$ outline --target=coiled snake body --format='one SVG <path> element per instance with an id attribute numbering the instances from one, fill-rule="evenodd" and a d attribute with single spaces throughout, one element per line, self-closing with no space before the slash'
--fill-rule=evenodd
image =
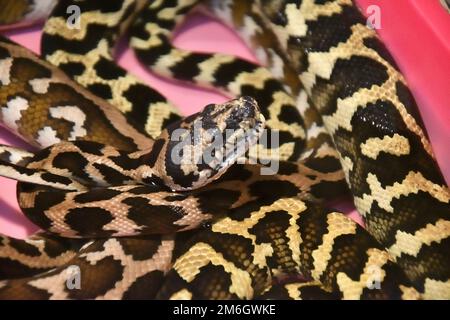
<path id="1" fill-rule="evenodd" d="M 449 221 L 450 193 L 438 169 L 414 101 L 400 72 L 372 29 L 367 28 L 357 8 L 348 0 L 322 1 L 208 1 L 208 6 L 225 21 L 234 26 L 267 64 L 267 68 L 221 54 L 194 53 L 172 47 L 169 40 L 174 29 L 197 1 L 76 1 L 81 9 L 81 30 L 74 31 L 66 27 L 66 8 L 72 1 L 60 1 L 45 25 L 42 46 L 43 55 L 81 85 L 74 83 L 63 72 L 5 39 L 0 42 L 0 116 L 3 124 L 37 146 L 47 148 L 34 155 L 9 147 L 2 147 L 0 173 L 19 180 L 18 203 L 30 219 L 46 231 L 22 241 L 2 236 L 0 251 L 0 298 L 80 298 L 115 299 L 138 298 L 207 299 L 298 298 L 349 299 L 366 298 L 439 299 L 450 297 Z M 262 129 L 263 115 L 268 132 L 279 134 L 280 146 L 261 140 L 247 151 L 247 159 L 280 160 L 277 175 L 261 175 L 266 166 L 252 163 L 231 165 L 241 153 L 232 153 L 225 163 L 213 161 L 206 166 L 174 166 L 167 162 L 171 131 L 201 119 L 220 132 L 229 127 L 246 129 L 236 136 L 254 144 Z M 209 86 L 243 97 L 223 105 L 211 105 L 197 116 L 181 120 L 165 99 L 112 63 L 114 41 L 131 25 L 131 45 L 142 63 L 162 75 Z M 365 218 L 367 231 L 339 212 L 323 208 L 323 200 L 346 194 L 346 181 L 358 210 Z M 73 265 L 80 269 L 81 289 L 72 291 L 65 286 Z M 302 275 L 282 281 L 284 275 Z M 206 150 L 212 142 L 204 140 L 202 145 Z"/>

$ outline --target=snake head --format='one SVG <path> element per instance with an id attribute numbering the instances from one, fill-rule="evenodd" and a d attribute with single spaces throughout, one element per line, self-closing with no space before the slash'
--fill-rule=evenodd
<path id="1" fill-rule="evenodd" d="M 192 115 L 172 125 L 165 129 L 155 143 L 160 145 L 154 171 L 167 187 L 178 191 L 195 189 L 205 185 L 220 177 L 228 168 L 247 152 L 250 147 L 256 144 L 264 129 L 265 120 L 259 109 L 256 101 L 250 97 L 241 97 L 241 98 L 229 101 L 223 104 L 209 104 L 200 112 Z"/>

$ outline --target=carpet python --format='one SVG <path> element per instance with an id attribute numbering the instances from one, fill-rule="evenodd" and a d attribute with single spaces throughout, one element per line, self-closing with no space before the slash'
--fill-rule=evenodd
<path id="1" fill-rule="evenodd" d="M 233 27 L 256 53 L 264 67 L 221 54 L 195 53 L 172 47 L 170 37 L 189 11 L 200 2 L 192 0 L 126 1 L 76 1 L 81 13 L 79 30 L 66 25 L 68 1 L 59 1 L 44 27 L 42 55 L 50 64 L 3 38 L 0 43 L 0 117 L 2 124 L 42 150 L 34 154 L 8 146 L 0 147 L 0 173 L 18 180 L 18 202 L 25 214 L 44 230 L 25 240 L 1 236 L 0 240 L 0 298 L 67 299 L 382 299 L 446 299 L 450 298 L 449 213 L 450 194 L 437 165 L 412 96 L 396 64 L 351 0 L 255 1 L 211 1 L 203 2 L 216 17 Z M 232 96 L 247 96 L 234 101 L 257 101 L 268 132 L 279 134 L 279 146 L 261 140 L 246 154 L 280 162 L 276 175 L 261 175 L 264 164 L 246 163 L 233 165 L 217 179 L 194 190 L 175 190 L 173 181 L 184 176 L 158 168 L 151 182 L 138 179 L 141 154 L 154 154 L 153 163 L 166 161 L 160 148 L 167 143 L 167 132 L 182 121 L 174 108 L 162 96 L 113 64 L 115 42 L 128 29 L 131 46 L 141 62 L 160 75 L 218 89 Z M 367 230 L 335 210 L 326 209 L 324 201 L 349 193 L 365 221 Z M 70 290 L 66 285 L 75 267 L 81 276 L 80 290 Z M 1 18 L 7 25 L 18 20 Z"/>

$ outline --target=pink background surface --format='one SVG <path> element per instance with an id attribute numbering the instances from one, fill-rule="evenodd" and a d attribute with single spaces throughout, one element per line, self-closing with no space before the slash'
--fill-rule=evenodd
<path id="1" fill-rule="evenodd" d="M 440 166 L 448 183 L 450 179 L 450 150 L 450 41 L 447 34 L 450 29 L 450 17 L 441 6 L 438 0 L 356 0 L 364 12 L 368 6 L 374 4 L 381 8 L 381 27 L 379 33 L 404 73 L 418 103 Z M 173 42 L 178 47 L 198 51 L 230 53 L 255 62 L 255 57 L 232 31 L 219 23 L 196 12 L 183 24 Z M 140 66 L 130 50 L 121 50 L 118 54 L 118 63 L 159 91 L 182 110 L 183 114 L 191 114 L 209 103 L 226 101 L 226 97 L 217 93 L 155 76 Z M 21 214 L 17 205 L 15 191 L 16 182 L 0 177 L 0 233 L 22 238 L 38 229 Z M 21 31 L 2 32 L 12 39 L 38 53 L 41 26 L 19 30 Z M 25 144 L 4 129 L 0 127 L 0 142 L 27 148 Z M 349 203 L 338 203 L 338 207 L 346 212 L 351 212 L 352 217 L 359 220 Z"/>

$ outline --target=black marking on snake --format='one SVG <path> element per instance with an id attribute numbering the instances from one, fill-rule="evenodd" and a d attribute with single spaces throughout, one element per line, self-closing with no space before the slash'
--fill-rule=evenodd
<path id="1" fill-rule="evenodd" d="M 151 204 L 151 200 L 145 198 L 135 197 L 133 198 L 129 198 L 122 200 L 122 203 L 129 205 L 128 218 L 135 222 L 140 228 L 140 233 L 151 234 L 163 234 L 172 232 L 182 227 L 173 223 L 183 217 L 186 213 L 182 208 L 177 206 L 157 205 Z"/>
<path id="2" fill-rule="evenodd" d="M 11 58 L 11 54 L 10 53 L 6 48 L 0 47 L 0 59 Z M 7 38 L 1 35 L 0 36 L 0 41 L 12 44 L 12 42 Z"/>
<path id="3" fill-rule="evenodd" d="M 263 181 L 256 181 L 250 184 L 249 188 L 251 196 L 260 197 L 262 202 L 269 202 L 273 200 L 273 199 L 277 199 L 285 197 L 295 197 L 298 193 L 298 188 L 292 183 L 288 181 L 276 180 L 270 181 L 270 188 L 267 188 L 267 183 Z"/>
<path id="4" fill-rule="evenodd" d="M 159 156 L 163 156 L 161 155 L 161 151 L 163 147 L 166 142 L 164 139 L 158 139 L 154 141 L 154 142 L 152 150 L 149 154 L 148 152 L 148 156 L 145 160 L 145 163 L 149 165 L 151 167 L 153 167 L 158 159 Z"/>
<path id="5" fill-rule="evenodd" d="M 4 152 L 0 152 L 0 161 L 11 162 L 12 162 L 11 158 L 9 158 L 13 155 L 8 151 L 2 151 Z"/>
<path id="6" fill-rule="evenodd" d="M 307 287 L 302 287 L 301 294 L 302 292 L 302 299 L 304 299 L 310 297 L 310 299 L 317 300 L 341 300 L 343 297 L 341 292 L 329 292 L 325 291 L 318 286 L 305 286 Z"/>
<path id="7" fill-rule="evenodd" d="M 64 71 L 67 74 L 71 75 L 72 77 L 76 77 L 81 75 L 86 69 L 86 68 L 82 63 L 78 62 L 74 62 L 70 61 L 72 62 L 61 63 L 58 67 Z"/>
<path id="8" fill-rule="evenodd" d="M 33 192 L 37 190 L 42 190 L 43 187 L 39 185 L 31 183 L 24 182 L 18 181 L 17 186 L 16 193 L 19 198 L 20 193 L 29 193 Z M 48 190 L 47 188 L 46 190 Z"/>
<path id="9" fill-rule="evenodd" d="M 161 191 L 161 190 L 160 186 L 150 185 L 137 185 L 137 186 L 130 189 L 127 192 L 131 194 L 139 195 L 143 195 L 148 194 L 153 192 L 157 192 Z"/>
<path id="10" fill-rule="evenodd" d="M 363 107 L 358 107 L 350 122 L 354 130 L 362 131 L 363 135 L 361 139 L 363 141 L 368 138 L 370 133 L 375 137 L 379 137 L 381 138 L 385 135 L 391 135 L 399 132 L 401 133 L 406 131 L 406 127 L 401 116 L 392 103 L 393 102 L 382 100 L 378 100 L 373 103 L 371 102 Z"/>
<path id="11" fill-rule="evenodd" d="M 252 173 L 248 170 L 247 170 L 245 166 L 240 164 L 234 164 L 216 181 L 218 182 L 213 182 L 213 184 L 216 183 L 223 181 L 230 181 L 237 180 L 244 181 L 249 179 L 252 175 Z"/>
<path id="12" fill-rule="evenodd" d="M 270 115 L 268 111 L 268 107 L 273 103 L 274 99 L 273 94 L 276 92 L 285 92 L 281 84 L 278 80 L 274 79 L 267 79 L 264 83 L 261 89 L 257 88 L 250 84 L 241 85 L 241 93 L 242 95 L 254 97 L 258 104 L 262 113 L 266 117 L 270 118 Z M 297 113 L 293 115 L 295 121 L 299 121 L 299 125 L 303 125 L 303 120 L 300 115 Z M 248 72 L 254 71 L 253 69 Z M 294 108 L 296 106 L 291 106 Z"/>
<path id="13" fill-rule="evenodd" d="M 134 53 L 138 56 L 139 60 L 147 64 L 148 65 L 152 65 L 156 63 L 161 56 L 167 55 L 171 52 L 172 47 L 168 45 L 162 45 L 150 49 L 140 50 L 134 47 Z M 150 35 L 147 31 L 142 28 L 137 32 L 133 32 L 133 36 L 142 40 L 149 39 Z M 162 43 L 166 42 L 166 35 L 158 34 L 152 36 L 159 38 Z"/>
<path id="14" fill-rule="evenodd" d="M 96 71 L 97 75 L 106 80 L 115 80 L 126 75 L 127 74 L 125 70 L 114 64 L 111 64 L 111 61 L 106 59 L 102 56 L 96 63 L 93 67 Z"/>
<path id="15" fill-rule="evenodd" d="M 151 106 L 158 102 L 166 103 L 165 98 L 157 92 L 144 85 L 145 84 L 136 83 L 130 86 L 127 90 L 123 92 L 123 97 L 125 97 L 133 106 L 132 110 L 125 113 L 133 120 L 129 122 L 135 123 L 140 128 L 145 128 L 146 123 L 149 116 L 151 112 Z M 165 128 L 167 124 L 180 119 L 181 117 L 172 112 L 169 118 L 164 120 L 162 127 Z"/>
<path id="16" fill-rule="evenodd" d="M 348 186 L 345 181 L 342 180 L 338 181 L 322 181 L 318 184 L 314 184 L 310 187 L 310 191 L 314 196 L 319 198 L 320 199 L 324 199 L 328 198 L 333 195 L 339 196 L 341 195 L 348 194 L 349 190 Z"/>
<path id="17" fill-rule="evenodd" d="M 48 233 L 44 235 L 46 239 L 46 244 L 43 249 L 46 254 L 50 257 L 56 257 L 60 255 L 65 252 L 69 252 L 69 250 L 78 250 L 85 241 L 76 239 L 64 238 Z M 39 235 L 43 236 L 42 234 Z"/>
<path id="18" fill-rule="evenodd" d="M 395 70 L 399 71 L 398 65 L 396 63 L 393 57 L 382 42 L 376 37 L 371 37 L 369 38 L 365 38 L 364 37 L 363 42 L 365 46 L 372 49 L 377 52 L 377 54 L 391 65 Z M 406 103 L 405 106 L 409 106 Z"/>
<path id="19" fill-rule="evenodd" d="M 204 117 L 202 122 L 201 123 L 202 129 L 207 130 L 212 134 L 217 134 L 218 130 L 217 124 L 213 118 L 210 116 L 208 115 Z M 190 141 L 192 145 L 195 145 L 195 136 L 192 136 Z"/>
<path id="20" fill-rule="evenodd" d="M 349 172 L 349 183 L 351 191 L 353 192 L 358 189 L 360 193 L 356 194 L 356 195 L 360 196 L 365 193 L 370 195 L 371 191 L 369 185 L 366 180 L 367 176 L 367 172 L 365 168 L 361 165 L 363 157 L 359 155 L 359 149 L 355 147 L 356 144 L 351 137 L 351 133 L 346 130 L 339 128 L 336 134 L 334 142 L 336 146 L 341 149 L 340 150 L 341 155 L 344 159 L 346 157 L 351 159 L 353 163 L 353 168 Z"/>
<path id="21" fill-rule="evenodd" d="M 334 275 L 339 271 L 344 273 L 354 281 L 358 281 L 363 273 L 368 256 L 366 249 L 369 248 L 379 248 L 380 246 L 368 236 L 364 237 L 365 233 L 361 233 L 361 237 L 355 237 L 354 234 L 343 234 L 334 238 L 333 245 L 333 254 L 328 261 L 327 266 L 320 278 L 320 281 L 326 286 L 332 285 L 335 286 L 336 278 L 329 275 Z M 358 239 L 358 243 L 354 242 Z"/>
<path id="22" fill-rule="evenodd" d="M 230 62 L 222 64 L 218 67 L 214 73 L 214 84 L 221 87 L 226 87 L 230 82 L 234 81 L 239 74 L 244 73 L 250 73 L 255 71 L 258 67 L 251 63 L 243 60 L 236 59 Z M 245 93 L 246 92 L 242 91 L 242 95 L 248 95 L 253 97 L 258 98 L 257 96 Z M 263 111 L 265 105 L 259 104 Z"/>
<path id="23" fill-rule="evenodd" d="M 122 247 L 126 255 L 131 255 L 135 261 L 143 261 L 152 258 L 154 254 L 156 254 L 161 244 L 161 235 L 144 235 L 137 237 L 128 237 L 120 238 L 126 241 L 121 241 Z"/>
<path id="24" fill-rule="evenodd" d="M 166 201 L 172 202 L 177 201 L 181 201 L 185 200 L 188 196 L 188 194 L 175 194 L 167 196 L 163 199 Z"/>
<path id="25" fill-rule="evenodd" d="M 121 10 L 123 6 L 123 1 L 119 0 L 111 0 L 113 1 L 108 1 L 108 2 L 104 7 L 103 4 L 100 8 L 101 12 L 106 13 L 115 13 Z M 90 11 L 93 10 L 98 10 L 99 8 L 99 6 L 94 4 L 90 4 L 89 1 L 86 1 L 86 5 L 92 5 L 92 7 L 89 7 L 85 9 Z M 129 6 L 128 8 L 131 7 L 133 6 Z M 123 15 L 126 17 L 126 14 Z"/>
<path id="26" fill-rule="evenodd" d="M 111 0 L 101 6 L 96 5 L 96 4 L 89 1 L 77 1 L 77 5 L 78 5 L 82 8 L 81 12 L 98 10 L 103 13 L 116 13 L 121 10 L 123 5 L 123 1 L 117 0 Z M 74 2 L 70 0 L 60 0 L 59 3 L 60 3 L 57 7 L 56 6 L 52 15 L 53 16 L 67 17 L 68 14 L 65 9 Z M 64 10 L 61 9 L 64 8 Z"/>
<path id="27" fill-rule="evenodd" d="M 315 170 L 319 172 L 333 172 L 338 171 L 342 168 L 341 167 L 338 161 L 337 162 L 335 157 L 330 156 L 326 156 L 321 158 L 316 157 L 312 158 L 307 158 L 304 165 L 311 169 Z"/>
<path id="28" fill-rule="evenodd" d="M 165 185 L 163 179 L 153 175 L 154 176 L 149 176 L 142 179 L 142 183 L 143 183 L 151 187 L 158 187 L 160 191 L 171 191 L 171 189 Z"/>
<path id="29" fill-rule="evenodd" d="M 86 86 L 87 89 L 94 94 L 98 96 L 108 100 L 113 98 L 113 94 L 112 93 L 111 88 L 109 85 L 101 83 L 94 83 Z"/>
<path id="30" fill-rule="evenodd" d="M 67 185 L 71 184 L 71 180 L 69 178 L 45 172 L 41 176 L 42 179 L 49 182 L 58 183 Z"/>
<path id="31" fill-rule="evenodd" d="M 258 211 L 264 204 L 257 200 L 251 200 L 253 201 L 248 201 L 244 204 L 236 208 L 232 209 L 229 215 L 233 220 L 238 221 L 243 221 L 251 216 L 252 213 Z"/>
<path id="32" fill-rule="evenodd" d="M 300 269 L 301 273 L 306 276 L 310 276 L 310 270 L 314 269 L 312 254 L 322 243 L 322 236 L 324 232 L 328 227 L 326 219 L 322 218 L 328 214 L 329 210 L 321 208 L 321 207 L 310 202 L 305 202 L 306 208 L 299 216 L 296 223 L 303 241 L 300 242 L 300 248 L 299 250 L 301 254 L 300 258 L 302 262 Z"/>
<path id="33" fill-rule="evenodd" d="M 428 140 L 428 136 L 425 125 L 421 116 L 415 100 L 410 90 L 403 82 L 397 81 L 395 85 L 396 87 L 396 92 L 399 100 L 403 105 L 406 109 L 408 113 L 412 115 L 416 122 L 420 127 Z"/>
<path id="34" fill-rule="evenodd" d="M 39 256 L 41 254 L 39 250 L 34 246 L 30 244 L 23 241 L 17 240 L 19 239 L 10 238 L 9 243 L 10 241 L 10 245 L 14 247 L 19 253 L 33 257 Z"/>
<path id="35" fill-rule="evenodd" d="M 335 113 L 337 109 L 337 104 L 336 102 L 339 91 L 336 83 L 334 86 L 330 86 L 328 82 L 329 80 L 321 78 L 320 76 L 316 76 L 315 84 L 312 90 L 312 95 L 311 93 L 310 99 L 313 105 L 318 109 L 321 114 L 326 115 L 331 115 Z M 320 96 L 323 95 L 330 97 L 327 99 L 321 99 Z"/>
<path id="36" fill-rule="evenodd" d="M 239 299 L 235 294 L 230 292 L 231 283 L 231 275 L 225 270 L 223 266 L 216 266 L 209 262 L 207 265 L 200 268 L 200 272 L 198 276 L 191 281 L 187 286 L 193 294 L 193 299 Z"/>
<path id="37" fill-rule="evenodd" d="M 343 7 L 342 13 L 337 13 L 330 16 L 321 16 L 315 20 L 307 20 L 306 23 L 308 27 L 308 32 L 307 36 L 301 38 L 301 43 L 307 52 L 328 52 L 332 47 L 336 47 L 339 43 L 344 42 L 351 36 L 352 32 L 351 28 L 357 23 L 366 23 L 360 18 L 360 14 L 351 7 Z M 314 37 L 308 36 L 314 33 Z"/>
<path id="38" fill-rule="evenodd" d="M 106 230 L 101 229 L 107 224 L 114 220 L 109 211 L 98 207 L 83 207 L 81 208 L 72 208 L 68 210 L 66 216 L 65 214 L 64 222 L 71 226 L 72 229 L 76 231 L 81 235 L 89 236 L 106 235 L 111 235 L 114 231 Z M 90 223 L 86 223 L 87 220 Z"/>
<path id="39" fill-rule="evenodd" d="M 351 96 L 356 92 L 363 88 L 369 89 L 375 85 L 381 85 L 388 80 L 389 76 L 387 72 L 387 68 L 382 64 L 368 57 L 354 55 L 348 59 L 337 59 L 334 66 L 329 82 L 339 84 L 337 88 L 338 97 L 343 99 Z"/>
<path id="40" fill-rule="evenodd" d="M 43 208 L 45 209 L 50 208 L 64 201 L 65 200 L 66 192 L 60 191 L 55 192 L 53 191 L 41 191 L 36 194 L 35 199 L 35 203 L 36 205 L 30 208 L 21 208 L 24 213 L 30 220 L 41 228 L 45 230 L 49 229 L 52 225 L 52 221 L 46 215 L 42 213 Z M 17 192 L 20 200 L 20 193 L 26 191 L 27 188 L 31 188 L 35 192 L 35 188 L 33 184 L 23 183 L 18 182 Z"/>
<path id="41" fill-rule="evenodd" d="M 78 152 L 61 152 L 56 155 L 53 160 L 52 165 L 56 168 L 62 169 L 66 169 L 71 172 L 74 177 L 78 177 L 84 180 L 89 181 L 91 180 L 90 175 L 85 171 L 86 165 L 87 167 L 88 162 L 85 157 L 84 157 Z"/>
<path id="42" fill-rule="evenodd" d="M 334 1 L 336 0 L 314 0 L 314 3 L 321 5 L 323 5 Z"/>
<path id="43" fill-rule="evenodd" d="M 10 74 L 15 76 L 19 79 L 31 79 L 50 78 L 52 74 L 51 70 L 39 64 L 29 60 L 30 59 L 19 57 L 14 58 L 14 63 L 11 67 L 11 71 Z M 27 85 L 31 92 L 35 92 L 27 80 Z M 25 74 L 23 70 L 28 70 Z"/>
<path id="44" fill-rule="evenodd" d="M 207 243 L 213 247 L 215 251 L 221 253 L 226 260 L 231 262 L 237 267 L 245 271 L 248 267 L 248 262 L 252 263 L 253 259 L 250 253 L 253 252 L 254 247 L 251 240 L 246 238 L 245 239 L 238 235 L 232 234 L 220 233 L 220 234 L 205 230 L 199 237 L 197 241 L 201 241 L 201 237 L 206 237 L 211 238 Z M 245 258 L 242 257 L 246 254 Z M 214 236 L 214 240 L 212 239 Z"/>
<path id="45" fill-rule="evenodd" d="M 304 147 L 305 143 L 304 141 L 298 139 L 293 137 L 293 136 L 290 132 L 284 131 L 272 130 L 266 126 L 266 130 L 267 134 L 265 134 L 258 140 L 259 144 L 265 148 L 272 149 L 270 148 L 275 148 L 282 145 L 286 143 L 291 143 L 296 140 L 297 140 L 295 144 L 291 156 L 286 160 L 290 161 L 294 161 L 298 158 Z M 271 140 L 272 134 L 275 138 L 278 134 L 278 139 L 274 139 L 274 141 Z"/>
<path id="46" fill-rule="evenodd" d="M 72 290 L 65 288 L 66 291 L 70 299 L 94 299 L 99 296 L 103 295 L 111 289 L 111 283 L 115 283 L 121 280 L 123 276 L 124 266 L 122 266 L 120 261 L 116 260 L 111 256 L 107 256 L 97 261 L 94 265 L 87 261 L 83 258 L 79 258 L 74 261 L 74 264 L 80 268 L 80 279 L 81 281 L 80 290 Z M 102 247 L 97 251 L 105 251 Z M 99 273 L 95 270 L 103 270 Z"/>
<path id="47" fill-rule="evenodd" d="M 286 26 L 288 22 L 286 15 L 284 11 L 276 11 L 272 17 L 271 15 L 271 21 L 275 24 L 281 26 Z"/>
<path id="48" fill-rule="evenodd" d="M 0 257 L 0 266 L 1 264 L 0 273 L 0 280 L 13 279 L 18 278 L 22 278 L 36 274 L 47 270 L 47 268 L 30 267 L 20 262 L 21 261 L 14 260 L 9 257 Z"/>
<path id="49" fill-rule="evenodd" d="M 2 296 L 6 297 L 10 297 L 14 296 L 14 293 L 17 293 L 18 286 L 21 293 L 21 294 L 31 300 L 48 300 L 52 296 L 51 295 L 47 290 L 43 289 L 39 289 L 35 287 L 31 286 L 21 286 L 19 283 L 15 282 L 6 282 L 6 286 L 2 288 Z"/>
<path id="50" fill-rule="evenodd" d="M 299 114 L 297 110 L 297 109 L 292 108 L 292 106 L 282 105 L 279 113 L 277 117 L 278 117 L 279 120 L 288 124 L 298 124 L 297 119 L 299 118 Z"/>
<path id="51" fill-rule="evenodd" d="M 409 277 L 414 285 L 418 287 L 419 290 L 423 291 L 426 275 L 423 274 L 422 265 L 417 263 L 417 260 L 422 261 L 426 264 L 432 263 L 436 263 L 436 271 L 433 275 L 432 278 L 437 281 L 446 282 L 450 276 L 450 270 L 448 267 L 450 260 L 448 253 L 448 248 L 450 248 L 450 239 L 446 238 L 437 243 L 433 243 L 432 246 L 426 244 L 422 246 L 416 257 L 403 254 L 398 260 L 402 262 L 403 269 Z"/>
<path id="52" fill-rule="evenodd" d="M 101 129 L 104 134 L 104 140 L 97 142 L 101 143 L 112 144 L 123 150 L 136 150 L 135 144 L 131 138 L 123 136 L 111 123 L 104 123 L 100 129 L 98 126 L 98 122 L 92 121 L 91 119 L 101 118 L 105 117 L 104 113 L 90 100 L 82 96 L 76 91 L 73 88 L 61 83 L 51 83 L 48 90 L 51 94 L 52 107 L 64 105 L 77 105 L 86 116 L 85 128 L 89 132 L 94 132 Z M 63 140 L 67 140 L 74 124 L 67 121 L 68 125 L 66 135 Z M 63 119 L 58 119 L 61 124 Z"/>
<path id="53" fill-rule="evenodd" d="M 175 77 L 179 79 L 188 80 L 192 79 L 200 73 L 199 64 L 204 61 L 209 59 L 211 55 L 201 54 L 192 54 L 182 59 L 184 60 L 180 62 L 171 67 L 170 70 L 175 76 Z"/>
<path id="54" fill-rule="evenodd" d="M 221 299 L 238 299 L 236 295 L 229 292 L 231 284 L 230 274 L 224 270 L 223 266 L 215 266 L 210 263 L 200 268 L 200 272 L 193 280 L 188 283 L 183 279 L 173 270 L 169 271 L 162 287 L 157 296 L 157 299 L 168 299 L 170 295 L 186 287 L 192 294 L 194 299 L 210 298 Z M 207 244 L 212 245 L 214 249 L 223 255 L 225 259 L 233 263 L 243 266 L 240 262 L 235 260 L 241 254 L 252 252 L 247 250 L 252 248 L 251 241 L 248 239 L 245 240 L 234 235 L 220 234 L 214 234 L 207 230 L 198 234 L 196 241 L 191 238 L 190 244 L 203 242 L 205 239 Z M 165 285 L 170 283 L 170 287 Z M 189 245 L 183 248 L 189 248 Z M 184 253 L 183 250 L 180 254 Z M 244 270 L 248 268 L 244 267 Z"/>
<path id="55" fill-rule="evenodd" d="M 76 195 L 73 199 L 75 202 L 83 204 L 98 201 L 104 201 L 113 199 L 116 196 L 120 195 L 123 192 L 108 188 L 94 188 Z"/>
<path id="56" fill-rule="evenodd" d="M 427 193 L 420 191 L 416 194 L 411 194 L 406 199 L 403 195 L 397 199 L 393 199 L 391 204 L 395 209 L 395 205 L 402 205 L 404 208 L 401 213 L 396 213 L 394 220 L 389 215 L 393 214 L 378 206 L 380 205 L 375 200 L 371 207 L 371 214 L 365 217 L 366 226 L 373 236 L 387 247 L 393 245 L 396 241 L 396 234 L 395 230 L 399 230 L 400 225 L 402 231 L 413 234 L 420 229 L 425 228 L 431 224 L 435 224 L 440 219 L 446 219 L 447 213 L 445 209 L 448 204 L 440 202 L 433 198 Z M 414 210 L 420 209 L 429 214 L 426 215 L 414 216 Z M 407 204 L 405 200 L 409 200 Z"/>
<path id="57" fill-rule="evenodd" d="M 361 300 L 371 299 L 382 300 L 390 299 L 393 300 L 400 300 L 403 294 L 399 286 L 402 285 L 409 284 L 409 282 L 403 273 L 398 268 L 398 266 L 391 262 L 389 262 L 383 266 L 383 269 L 386 273 L 382 283 L 379 283 L 379 289 L 377 289 L 378 284 L 376 283 L 376 279 L 370 279 L 368 282 L 369 286 L 363 288 L 361 296 Z M 374 280 L 371 284 L 370 280 Z"/>
<path id="58" fill-rule="evenodd" d="M 344 99 L 351 96 L 362 88 L 370 88 L 374 85 L 382 85 L 388 78 L 387 70 L 385 66 L 374 60 L 363 56 L 353 56 L 349 59 L 338 59 L 336 62 L 329 80 L 316 76 L 316 83 L 312 91 L 311 98 L 315 106 L 320 110 L 323 115 L 331 115 L 336 111 L 338 98 Z M 327 100 L 319 98 L 323 95 L 329 96 Z M 328 84 L 333 82 L 333 87 Z M 322 104 L 326 100 L 326 105 Z"/>
<path id="59" fill-rule="evenodd" d="M 78 141 L 73 142 L 81 152 L 99 156 L 103 156 L 104 155 L 102 151 L 102 150 L 104 146 L 103 144 L 91 141 L 80 140 L 76 140 Z"/>
<path id="60" fill-rule="evenodd" d="M 184 279 L 179 276 L 179 274 L 172 269 L 166 274 L 161 287 L 158 291 L 156 297 L 157 300 L 167 300 L 173 293 L 185 288 L 189 285 L 188 284 Z"/>
<path id="61" fill-rule="evenodd" d="M 124 175 L 120 172 L 106 165 L 99 163 L 94 163 L 93 165 L 102 175 L 108 182 L 109 184 L 114 185 L 118 185 L 125 184 L 130 181 L 132 179 Z"/>
<path id="62" fill-rule="evenodd" d="M 199 209 L 203 212 L 207 212 L 215 214 L 220 214 L 224 213 L 229 209 L 232 204 L 238 200 L 240 196 L 240 192 L 236 190 L 222 189 L 214 189 L 206 190 L 202 189 L 197 192 L 198 198 Z M 214 202 L 209 200 L 214 199 Z"/>
<path id="63" fill-rule="evenodd" d="M 305 285 L 307 286 L 302 286 L 300 290 L 296 290 L 299 297 L 303 300 L 341 300 L 343 297 L 341 292 L 328 292 L 323 289 L 320 285 Z M 268 292 L 263 294 L 260 298 L 264 300 L 278 300 L 276 299 L 288 300 L 292 299 L 289 294 L 288 290 L 287 290 L 285 285 L 286 285 L 292 282 L 288 281 L 282 285 L 276 285 L 271 288 Z M 292 283 L 298 283 L 298 281 L 293 280 Z"/>
<path id="64" fill-rule="evenodd" d="M 125 170 L 133 170 L 137 169 L 140 165 L 145 164 L 149 165 L 148 164 L 145 160 L 147 160 L 145 155 L 138 158 L 132 158 L 128 156 L 128 153 L 120 151 L 118 151 L 120 155 L 114 156 L 109 156 L 109 159 L 115 163 L 117 165 Z"/>
<path id="65" fill-rule="evenodd" d="M 46 43 L 42 47 L 41 55 L 44 56 L 50 55 L 59 50 L 63 50 L 76 54 L 84 55 L 88 53 L 92 50 L 97 48 L 99 39 L 98 35 L 104 35 L 100 38 L 107 38 L 104 33 L 109 33 L 105 27 L 101 25 L 95 24 L 89 24 L 86 29 L 87 30 L 86 35 L 81 41 L 74 41 L 74 39 L 66 39 L 61 36 L 57 35 L 51 35 L 47 33 L 43 33 L 41 43 Z"/>
<path id="66" fill-rule="evenodd" d="M 171 19 L 162 19 L 157 16 L 159 11 L 153 10 L 149 8 L 144 8 L 139 14 L 135 24 L 136 31 L 133 30 L 132 34 L 134 35 L 137 30 L 141 30 L 145 29 L 141 27 L 140 24 L 144 24 L 149 21 L 151 21 L 158 25 L 159 28 L 170 30 L 174 28 L 176 23 Z M 166 7 L 177 7 L 177 4 L 172 1 L 168 1 L 163 5 Z M 143 37 L 145 40 L 147 36 L 144 35 Z"/>
<path id="67" fill-rule="evenodd" d="M 186 174 L 182 169 L 180 165 L 176 164 L 171 161 L 171 155 L 169 154 L 165 154 L 165 164 L 166 174 L 172 178 L 175 183 L 184 188 L 188 188 L 192 186 L 192 182 L 197 180 L 198 175 L 197 172 L 190 172 Z M 198 167 L 200 171 L 203 168 L 208 168 L 208 166 L 204 164 L 199 164 Z M 184 152 L 181 148 L 178 155 L 181 160 Z M 167 153 L 168 153 L 171 148 L 170 145 L 167 149 Z M 168 144 L 175 144 L 175 142 L 171 142 Z"/>
<path id="68" fill-rule="evenodd" d="M 279 163 L 277 175 L 290 175 L 294 174 L 298 172 L 298 165 L 294 163 L 286 161 L 280 161 Z"/>
<path id="69" fill-rule="evenodd" d="M 12 165 L 7 162 L 3 160 L 0 160 L 0 164 L 6 166 L 13 166 L 15 171 L 16 171 L 22 175 L 26 175 L 30 176 L 34 174 L 35 173 L 34 170 L 30 169 L 25 167 L 17 166 Z M 5 163 L 2 163 L 3 162 Z"/>
<path id="70" fill-rule="evenodd" d="M 357 153 L 351 157 L 354 162 L 354 170 L 361 170 L 363 174 L 371 172 L 376 175 L 383 188 L 403 180 L 412 168 L 421 168 L 414 170 L 420 172 L 425 178 L 438 184 L 445 185 L 445 183 L 440 172 L 436 167 L 427 165 L 433 160 L 423 148 L 419 137 L 413 133 L 406 127 L 400 114 L 394 106 L 389 102 L 378 100 L 374 104 L 370 103 L 365 108 L 359 107 L 355 113 L 351 121 L 353 129 L 360 133 L 358 138 L 350 139 L 349 135 L 344 132 L 340 132 L 342 137 L 346 137 L 346 141 L 353 141 L 354 149 Z M 365 142 L 369 138 L 377 137 L 382 138 L 387 135 L 392 137 L 395 133 L 407 139 L 410 147 L 410 154 L 397 156 L 382 152 L 378 156 L 376 161 L 361 154 L 358 145 Z M 389 164 L 392 169 L 387 171 L 384 167 L 379 166 L 380 162 Z M 341 138 L 336 138 L 335 141 L 339 146 Z M 352 180 L 352 184 L 358 182 Z"/>
<path id="71" fill-rule="evenodd" d="M 276 210 L 270 212 L 260 219 L 253 227 L 248 230 L 248 232 L 256 237 L 256 244 L 261 244 L 266 243 L 273 244 L 274 251 L 272 255 L 266 258 L 267 262 L 269 268 L 276 268 L 285 272 L 296 272 L 296 264 L 292 259 L 293 254 L 289 246 L 288 239 L 285 230 L 289 229 L 290 224 L 289 220 L 291 217 L 289 213 L 283 210 Z M 282 265 L 282 269 L 278 268 Z"/>

